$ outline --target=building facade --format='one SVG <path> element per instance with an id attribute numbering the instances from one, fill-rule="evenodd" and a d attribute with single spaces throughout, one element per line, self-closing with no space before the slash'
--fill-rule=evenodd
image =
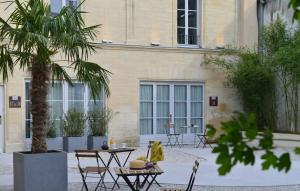
<path id="1" fill-rule="evenodd" d="M 131 145 L 139 145 L 145 143 L 150 139 L 159 139 L 166 142 L 165 126 L 170 117 L 177 130 L 184 134 L 184 141 L 189 142 L 194 132 L 203 133 L 206 123 L 218 124 L 221 120 L 230 116 L 233 111 L 242 110 L 238 96 L 235 90 L 224 86 L 224 74 L 214 66 L 202 64 L 204 60 L 209 56 L 218 54 L 219 50 L 226 45 L 257 47 L 258 30 L 257 17 L 257 0 L 109 0 L 87 0 L 80 9 L 90 12 L 84 16 L 87 25 L 102 24 L 96 41 L 98 48 L 97 53 L 90 57 L 91 61 L 98 63 L 112 73 L 110 83 L 111 96 L 106 99 L 103 95 L 95 104 L 90 99 L 88 87 L 83 84 L 77 83 L 75 77 L 73 88 L 64 82 L 56 82 L 54 86 L 50 88 L 48 101 L 50 109 L 50 115 L 57 120 L 70 108 L 74 107 L 83 112 L 87 112 L 92 107 L 100 107 L 107 106 L 115 112 L 109 127 L 108 135 L 119 143 L 126 142 Z M 1 117 L 0 140 L 0 151 L 10 152 L 27 148 L 30 143 L 30 117 L 29 106 L 30 71 L 16 71 L 8 82 L 0 82 L 0 113 Z M 49 0 L 54 14 L 63 6 L 77 4 L 77 0 Z M 9 100 L 20 100 L 20 107 L 10 107 Z M 218 106 L 210 106 L 209 98 L 218 98 Z M 5 17 L 4 7 L 1 3 L 0 17 Z M 193 124 L 199 128 L 185 128 Z"/>

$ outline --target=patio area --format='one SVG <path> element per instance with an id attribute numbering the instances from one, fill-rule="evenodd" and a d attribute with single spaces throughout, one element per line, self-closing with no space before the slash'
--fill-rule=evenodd
<path id="1" fill-rule="evenodd" d="M 291 170 L 286 174 L 271 170 L 264 172 L 261 169 L 259 161 L 253 166 L 246 167 L 239 165 L 235 167 L 230 174 L 224 177 L 219 177 L 217 170 L 217 166 L 215 163 L 215 155 L 211 153 L 211 148 L 194 148 L 189 146 L 182 148 L 175 148 L 165 147 L 165 161 L 159 163 L 159 165 L 165 173 L 157 177 L 158 182 L 162 183 L 163 186 L 185 188 L 190 176 L 193 164 L 196 159 L 198 159 L 200 163 L 193 190 L 217 190 L 227 191 L 243 190 L 247 191 L 266 190 L 287 190 L 291 191 L 300 189 L 300 160 L 291 153 L 292 161 L 293 161 Z M 0 190 L 7 191 L 13 190 L 13 183 L 12 154 L 0 154 Z M 69 190 L 81 190 L 81 178 L 77 168 L 77 161 L 73 152 L 68 155 L 68 166 Z M 147 152 L 147 148 L 138 148 L 132 154 L 129 161 L 143 155 Z M 121 179 L 119 179 L 121 187 L 119 190 L 130 190 Z M 289 148 L 279 148 L 275 151 L 280 153 L 293 150 Z M 112 183 L 111 177 L 107 175 L 105 181 L 110 188 Z M 94 160 L 86 159 L 84 163 L 89 164 L 93 164 Z M 102 157 L 106 160 L 108 160 L 109 155 L 106 152 Z M 96 184 L 92 182 L 87 185 L 91 188 L 94 188 Z M 159 190 L 159 188 L 154 184 L 150 190 Z M 125 154 L 119 154 L 121 161 L 125 158 Z M 112 164 L 111 167 L 117 166 L 116 164 Z M 92 179 L 90 181 L 98 181 Z M 255 154 L 260 155 L 260 153 Z"/>

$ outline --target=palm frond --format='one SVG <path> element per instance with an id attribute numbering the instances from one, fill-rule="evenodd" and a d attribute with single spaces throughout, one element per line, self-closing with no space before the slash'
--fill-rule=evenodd
<path id="1" fill-rule="evenodd" d="M 8 45 L 6 44 L 2 45 L 0 45 L 0 73 L 2 73 L 3 77 L 3 81 L 9 80 L 8 79 L 9 74 L 13 75 L 14 63 L 14 62 L 9 51 Z"/>
<path id="2" fill-rule="evenodd" d="M 63 67 L 56 63 L 52 63 L 51 66 L 52 77 L 52 81 L 53 83 L 55 79 L 60 80 L 60 81 L 65 80 L 70 84 L 72 84 L 72 80 L 70 76 L 68 74 Z"/>
<path id="3" fill-rule="evenodd" d="M 105 93 L 108 97 L 110 94 L 109 87 L 108 82 L 109 84 L 109 76 L 111 73 L 107 70 L 95 63 L 82 60 L 79 59 L 73 63 L 75 67 L 74 66 L 74 71 L 79 81 L 86 83 L 92 91 L 92 95 L 94 99 L 98 98 L 100 90 L 104 90 Z"/>

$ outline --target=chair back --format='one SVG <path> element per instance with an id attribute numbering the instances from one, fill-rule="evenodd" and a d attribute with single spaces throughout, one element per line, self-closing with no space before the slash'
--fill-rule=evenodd
<path id="1" fill-rule="evenodd" d="M 194 165 L 193 168 L 192 174 L 191 174 L 188 186 L 186 190 L 187 191 L 192 191 L 192 190 L 194 183 L 197 171 L 199 166 L 199 162 L 196 160 Z"/>
<path id="2" fill-rule="evenodd" d="M 101 159 L 102 160 L 100 156 L 99 157 L 99 152 L 96 150 L 75 150 L 75 157 L 76 157 L 78 162 L 78 166 L 80 173 L 83 173 L 83 168 L 84 168 L 81 164 L 81 159 L 86 158 L 94 158 L 96 160 L 98 169 L 100 169 L 99 166 L 100 168 L 99 159 Z M 105 164 L 104 162 L 103 164 Z"/>
<path id="3" fill-rule="evenodd" d="M 146 156 L 148 160 L 149 156 L 153 143 L 157 141 L 149 141 L 148 145 L 147 154 Z M 158 142 L 161 144 L 161 141 Z"/>

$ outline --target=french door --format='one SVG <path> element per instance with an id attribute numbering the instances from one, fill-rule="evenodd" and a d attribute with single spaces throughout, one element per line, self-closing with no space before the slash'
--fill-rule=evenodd
<path id="1" fill-rule="evenodd" d="M 167 140 L 166 134 L 167 130 L 166 126 L 170 119 L 174 125 L 176 133 L 181 133 L 184 143 L 191 143 L 194 139 L 195 133 L 203 133 L 204 115 L 203 91 L 204 89 L 202 83 L 157 82 L 141 82 L 140 87 L 140 119 L 139 123 L 140 129 L 140 143 L 146 143 L 150 140 L 160 140 L 164 142 Z"/>

